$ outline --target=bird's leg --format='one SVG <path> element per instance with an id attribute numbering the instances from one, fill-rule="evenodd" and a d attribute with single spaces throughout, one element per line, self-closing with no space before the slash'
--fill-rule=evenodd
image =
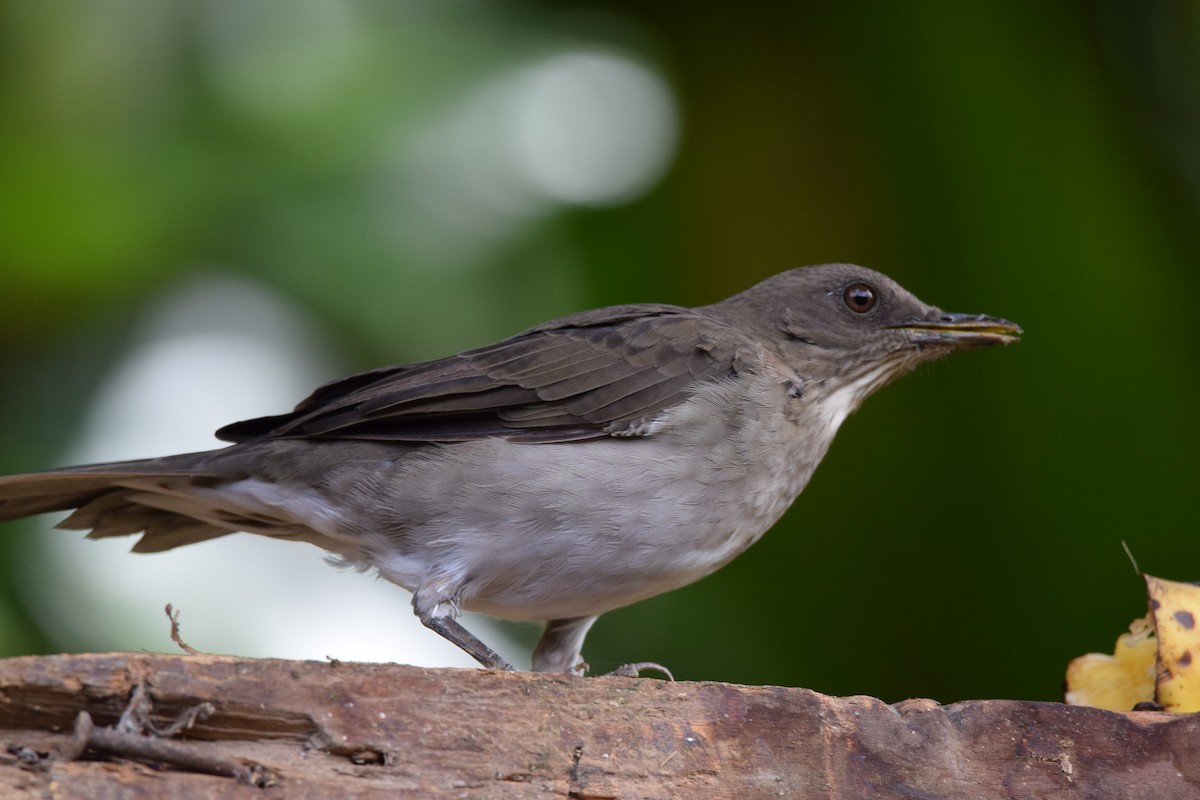
<path id="1" fill-rule="evenodd" d="M 504 671 L 515 671 L 515 667 L 485 644 L 451 617 L 433 617 L 428 619 L 422 619 L 423 624 L 457 646 L 477 660 L 484 668 Z"/>
<path id="2" fill-rule="evenodd" d="M 532 662 L 532 671 L 543 672 L 562 672 L 581 676 L 587 672 L 587 664 L 583 661 L 581 653 L 582 645 L 588 631 L 599 616 L 588 616 L 548 621 L 533 653 Z"/>
<path id="3" fill-rule="evenodd" d="M 461 577 L 452 571 L 439 571 L 431 570 L 413 593 L 412 602 L 414 612 L 423 624 L 457 646 L 472 657 L 485 668 L 503 671 L 516 671 L 515 667 L 457 622 L 460 598 L 463 592 Z"/>
<path id="4" fill-rule="evenodd" d="M 587 672 L 588 666 L 581 654 L 582 645 L 587 632 L 598 617 L 589 616 L 548 621 L 533 654 L 533 670 L 543 672 L 562 672 L 582 676 Z M 638 677 L 641 670 L 653 669 L 662 672 L 672 681 L 674 677 L 667 668 L 652 662 L 638 662 L 624 665 L 603 675 L 631 677 Z"/>

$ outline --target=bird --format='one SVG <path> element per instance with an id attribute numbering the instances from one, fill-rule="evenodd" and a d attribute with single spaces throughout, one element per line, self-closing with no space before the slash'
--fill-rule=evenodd
<path id="1" fill-rule="evenodd" d="M 616 305 L 557 318 L 495 343 L 434 360 L 383 367 L 333 381 L 316 389 L 289 413 L 237 422 L 215 433 L 228 446 L 207 451 L 0 477 L 0 522 L 53 511 L 72 511 L 57 526 L 95 539 L 141 534 L 131 550 L 151 554 L 239 532 L 309 543 L 323 549 L 335 564 L 373 572 L 411 592 L 413 611 L 423 624 L 463 649 L 486 669 L 515 668 L 457 621 L 461 611 L 545 624 L 531 657 L 532 671 L 584 675 L 589 668 L 581 653 L 587 632 L 601 614 L 695 582 L 730 562 L 770 529 L 805 487 L 845 419 L 873 392 L 920 365 L 956 351 L 1018 341 L 1022 328 L 998 317 L 951 313 L 927 304 L 880 272 L 851 264 L 824 264 L 787 270 L 717 303 L 693 308 L 664 304 Z M 664 666 L 632 661 L 614 672 L 628 676 Z"/>

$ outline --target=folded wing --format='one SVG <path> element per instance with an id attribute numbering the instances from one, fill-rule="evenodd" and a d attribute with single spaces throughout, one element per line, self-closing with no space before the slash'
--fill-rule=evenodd
<path id="1" fill-rule="evenodd" d="M 385 368 L 352 376 L 321 387 L 289 414 L 237 423 L 218 431 L 218 437 L 233 443 L 266 437 L 311 437 L 416 442 L 455 442 L 493 435 L 524 442 L 566 442 L 602 437 L 640 435 L 658 414 L 687 398 L 696 384 L 734 375 L 752 347 L 742 336 L 724 324 L 700 316 L 688 309 L 664 305 L 636 305 L 598 309 L 547 323 L 501 342 L 434 361 Z"/>

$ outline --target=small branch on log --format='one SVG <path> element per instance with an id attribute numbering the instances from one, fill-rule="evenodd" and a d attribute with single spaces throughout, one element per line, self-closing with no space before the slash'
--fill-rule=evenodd
<path id="1" fill-rule="evenodd" d="M 167 603 L 164 609 L 167 617 L 170 622 L 170 638 L 179 648 L 189 655 L 201 655 L 202 653 L 184 642 L 181 637 L 179 618 L 179 611 L 173 608 L 173 604 Z"/>
<path id="2" fill-rule="evenodd" d="M 250 785 L 264 787 L 271 784 L 273 780 L 269 773 L 261 767 L 205 754 L 188 747 L 143 734 L 115 728 L 96 728 L 90 715 L 82 710 L 77 717 L 72 740 L 60 755 L 67 760 L 79 760 L 87 751 L 149 762 L 153 765 L 233 778 Z"/>

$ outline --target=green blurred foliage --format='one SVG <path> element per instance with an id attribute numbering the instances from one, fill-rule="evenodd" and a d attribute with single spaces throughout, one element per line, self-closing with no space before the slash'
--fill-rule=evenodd
<path id="1" fill-rule="evenodd" d="M 0 465 L 7 473 L 47 467 L 78 425 L 92 388 L 123 348 L 132 316 L 157 290 L 209 265 L 254 276 L 306 308 L 338 336 L 349 369 L 444 354 L 582 307 L 637 301 L 709 303 L 789 266 L 851 260 L 883 270 L 942 308 L 1003 315 L 1026 327 L 1025 342 L 943 363 L 886 390 L 848 423 L 810 486 L 776 530 L 731 566 L 694 586 L 604 616 L 585 649 L 594 669 L 647 658 L 669 664 L 679 678 L 801 685 L 834 694 L 1055 699 L 1069 658 L 1108 647 L 1144 604 L 1119 542 L 1127 541 L 1145 570 L 1178 580 L 1200 579 L 1200 545 L 1191 511 L 1200 461 L 1200 340 L 1191 329 L 1200 240 L 1200 7 L 1194 4 L 958 3 L 808 4 L 707 14 L 664 3 L 302 3 L 285 10 L 235 2 L 4 2 L 0 6 Z M 621 206 L 557 208 L 463 258 L 457 236 L 440 242 L 447 251 L 404 245 L 405 230 L 442 181 L 462 180 L 472 165 L 432 162 L 408 196 L 389 201 L 390 173 L 427 147 L 431 123 L 492 76 L 547 53 L 578 47 L 617 48 L 660 70 L 678 96 L 683 136 L 669 173 L 649 194 Z M 49 647 L 6 580 L 0 591 L 0 652 L 19 653 Z M 0 555 L 13 566 L 19 526 L 6 526 Z"/>

